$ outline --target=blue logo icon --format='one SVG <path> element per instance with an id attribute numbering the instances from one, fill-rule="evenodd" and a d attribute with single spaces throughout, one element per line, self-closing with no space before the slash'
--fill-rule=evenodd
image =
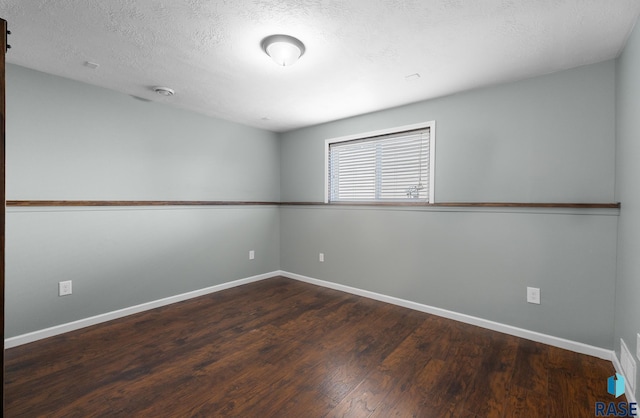
<path id="1" fill-rule="evenodd" d="M 618 373 L 614 374 L 616 375 L 608 378 L 608 393 L 615 396 L 616 398 L 624 394 L 625 390 L 625 381 L 624 377 Z"/>
<path id="2" fill-rule="evenodd" d="M 638 403 L 617 402 L 595 402 L 595 417 L 625 417 L 629 416 L 636 417 L 638 416 Z M 625 378 L 621 374 L 617 373 L 615 375 L 608 378 L 607 387 L 608 393 L 616 397 L 617 398 L 625 393 Z"/>

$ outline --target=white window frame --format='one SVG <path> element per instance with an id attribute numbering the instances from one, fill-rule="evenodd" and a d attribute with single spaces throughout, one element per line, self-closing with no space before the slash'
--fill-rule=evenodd
<path id="1" fill-rule="evenodd" d="M 435 157 L 436 139 L 435 120 L 431 121 L 396 127 L 351 135 L 333 138 L 325 140 L 325 145 L 324 150 L 325 154 L 324 161 L 324 203 L 329 203 L 329 149 L 330 145 L 335 143 L 369 138 L 377 136 L 399 133 L 406 131 L 429 128 L 430 133 L 429 138 L 429 194 L 428 201 L 424 204 L 431 204 L 435 203 Z M 366 202 L 375 205 L 376 201 Z M 401 206 L 402 201 L 396 202 Z M 354 203 L 358 203 L 356 200 Z M 346 204 L 347 202 L 341 202 Z"/>

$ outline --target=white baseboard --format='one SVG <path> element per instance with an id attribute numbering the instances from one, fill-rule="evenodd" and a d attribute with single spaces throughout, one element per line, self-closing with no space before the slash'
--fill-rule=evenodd
<path id="1" fill-rule="evenodd" d="M 635 393 L 632 390 L 628 382 L 629 382 L 627 377 L 623 371 L 621 363 L 615 351 L 612 354 L 612 362 L 614 366 L 616 372 L 624 376 L 625 378 L 625 395 L 629 403 L 638 403 L 635 397 Z"/>
<path id="2" fill-rule="evenodd" d="M 153 309 L 175 303 L 242 285 L 281 275 L 281 271 L 276 271 L 229 282 L 193 291 L 157 300 L 126 308 L 94 316 L 17 336 L 5 339 L 4 344 L 5 349 L 14 347 L 86 327 L 102 323 L 137 313 Z"/>
<path id="3" fill-rule="evenodd" d="M 614 351 L 594 346 L 512 326 L 488 320 L 439 308 L 381 294 L 335 283 L 308 277 L 293 273 L 283 271 L 279 273 L 285 277 L 353 294 L 419 311 L 462 322 L 538 342 L 611 361 L 615 356 Z"/>
<path id="4" fill-rule="evenodd" d="M 280 270 L 221 284 L 114 311 L 40 330 L 5 339 L 4 344 L 5 349 L 14 347 L 104 322 L 175 303 L 238 286 L 278 276 L 282 276 L 292 279 L 361 296 L 380 301 L 478 326 L 511 335 L 611 361 L 613 361 L 617 371 L 621 369 L 613 351 L 508 325 L 427 305 L 331 282 L 317 279 L 289 272 Z"/>

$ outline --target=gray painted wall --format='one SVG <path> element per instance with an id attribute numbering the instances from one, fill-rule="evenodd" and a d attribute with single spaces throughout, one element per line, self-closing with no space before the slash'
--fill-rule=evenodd
<path id="1" fill-rule="evenodd" d="M 617 211 L 349 209 L 345 208 L 257 207 L 250 208 L 88 209 L 11 209 L 7 216 L 7 337 L 244 277 L 281 269 L 464 313 L 605 348 L 613 348 L 614 287 Z M 609 202 L 614 200 L 615 161 L 615 63 L 611 61 L 520 82 L 483 89 L 278 135 L 151 103 L 140 102 L 127 96 L 14 66 L 7 72 L 7 187 L 9 199 L 179 199 L 321 201 L 324 194 L 324 139 L 430 120 L 437 121 L 436 199 L 440 201 L 512 201 Z M 539 286 L 542 290 L 542 306 L 525 303 L 525 286 Z M 57 298 L 57 281 L 74 279 L 74 296 Z M 253 263 L 246 258 L 249 248 L 258 252 Z M 326 263 L 316 261 L 320 250 L 326 253 Z"/>
<path id="2" fill-rule="evenodd" d="M 437 150 L 435 186 L 436 201 L 445 202 L 476 201 L 557 202 L 612 202 L 614 197 L 615 159 L 615 61 L 610 61 L 546 76 L 459 94 L 282 134 L 281 189 L 283 201 L 322 201 L 324 197 L 324 139 L 405 125 L 432 120 L 436 121 Z"/>
<path id="3" fill-rule="evenodd" d="M 204 209 L 175 208 L 171 209 L 71 210 L 44 211 L 10 210 L 7 215 L 6 286 L 6 338 L 167 297 L 279 269 L 279 222 L 278 207 L 235 207 Z M 73 280 L 73 296 L 57 297 L 57 283 L 63 280 Z M 256 259 L 251 262 L 247 257 L 250 249 L 256 251 Z"/>
<path id="4" fill-rule="evenodd" d="M 281 209 L 282 270 L 367 290 L 605 348 L 611 348 L 613 317 L 616 216 L 539 213 L 465 212 L 443 211 L 330 209 L 317 209 L 288 207 Z M 541 287 L 541 305 L 526 304 L 526 286 Z M 318 262 L 319 252 L 325 253 L 325 263 Z"/>
<path id="5" fill-rule="evenodd" d="M 123 94 L 8 64 L 7 69 L 7 199 L 148 200 L 252 200 L 278 201 L 280 196 L 279 149 L 277 134 L 216 119 L 153 102 L 144 102 Z"/>
<path id="6" fill-rule="evenodd" d="M 321 208 L 288 207 L 281 210 L 281 269 L 288 271 L 414 301 L 609 349 L 613 348 L 613 330 L 617 211 L 461 211 Z M 579 202 L 610 202 L 614 200 L 615 162 L 615 61 L 609 61 L 542 77 L 469 92 L 287 133 L 281 137 L 281 192 L 283 201 L 322 201 L 324 193 L 324 139 L 431 120 L 436 120 L 436 201 Z M 526 303 L 526 286 L 541 287 L 542 303 L 539 307 Z M 326 262 L 318 263 L 318 252 L 325 252 Z"/>
<path id="7" fill-rule="evenodd" d="M 616 198 L 622 202 L 618 231 L 618 255 L 616 288 L 615 339 L 614 343 L 617 355 L 620 355 L 620 338 L 624 339 L 626 345 L 635 356 L 637 348 L 636 334 L 640 333 L 640 188 L 638 184 L 640 177 L 640 111 L 640 29 L 637 25 L 618 63 L 617 83 L 617 149 Z M 640 400 L 640 358 L 635 357 L 637 369 L 635 398 Z"/>
<path id="8" fill-rule="evenodd" d="M 276 134 L 207 117 L 156 103 L 143 102 L 119 93 L 12 65 L 7 65 L 7 199 L 147 200 L 279 200 L 279 144 Z M 6 338 L 165 297 L 277 270 L 279 266 L 279 208 L 266 206 L 233 208 L 168 208 L 32 209 L 10 208 L 7 215 L 6 286 Z M 73 280 L 73 296 L 57 297 L 57 283 L 62 280 Z M 256 250 L 256 260 L 248 261 L 248 250 Z"/>

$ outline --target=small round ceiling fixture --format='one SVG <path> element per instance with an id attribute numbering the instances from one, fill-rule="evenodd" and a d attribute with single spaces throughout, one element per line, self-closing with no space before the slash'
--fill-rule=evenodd
<path id="1" fill-rule="evenodd" d="M 284 66 L 289 66 L 295 63 L 305 52 L 305 45 L 298 39 L 288 35 L 277 34 L 266 37 L 262 42 L 262 48 L 266 54 L 270 56 L 277 65 Z"/>
<path id="2" fill-rule="evenodd" d="M 153 91 L 163 96 L 168 97 L 173 96 L 176 92 L 172 89 L 167 87 L 157 86 L 153 88 Z"/>

